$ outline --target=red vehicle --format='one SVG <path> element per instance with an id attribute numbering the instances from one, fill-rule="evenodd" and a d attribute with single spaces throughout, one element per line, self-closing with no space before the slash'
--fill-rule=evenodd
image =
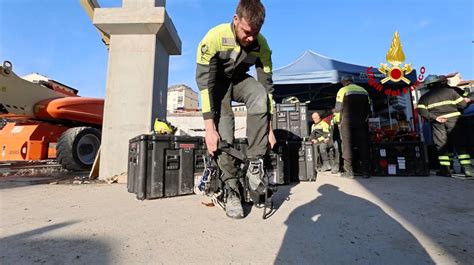
<path id="1" fill-rule="evenodd" d="M 0 119 L 7 121 L 0 130 L 0 161 L 36 160 L 55 159 L 67 170 L 81 171 L 90 169 L 93 163 L 100 146 L 101 132 L 104 103 L 103 99 L 80 97 L 77 90 L 53 80 L 43 80 L 36 82 L 30 82 L 19 77 L 13 72 L 11 63 L 6 60 L 0 68 Z"/>

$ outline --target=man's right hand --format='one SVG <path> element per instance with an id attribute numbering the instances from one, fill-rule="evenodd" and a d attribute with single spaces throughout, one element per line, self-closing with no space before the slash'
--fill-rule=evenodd
<path id="1" fill-rule="evenodd" d="M 220 139 L 220 136 L 217 131 L 215 127 L 214 121 L 211 119 L 206 119 L 208 120 L 204 120 L 205 130 L 205 139 L 208 152 L 212 157 L 216 151 L 218 147 L 218 143 Z"/>
<path id="2" fill-rule="evenodd" d="M 220 137 L 217 131 L 215 130 L 208 130 L 210 131 L 206 131 L 205 136 L 206 144 L 208 152 L 213 157 L 216 150 L 217 152 L 218 144 Z"/>
<path id="3" fill-rule="evenodd" d="M 438 116 L 437 118 L 436 116 L 436 121 L 440 123 L 445 123 L 447 120 L 447 118 L 443 116 Z"/>

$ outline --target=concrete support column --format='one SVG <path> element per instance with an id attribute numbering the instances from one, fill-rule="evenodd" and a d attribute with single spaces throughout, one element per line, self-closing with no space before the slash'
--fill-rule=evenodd
<path id="1" fill-rule="evenodd" d="M 169 55 L 176 55 L 181 53 L 181 42 L 173 25 L 164 8 L 165 0 L 123 0 L 123 8 L 99 8 L 94 10 L 94 25 L 110 35 L 110 43 L 102 135 L 101 156 L 99 178 L 104 179 L 127 171 L 128 151 L 128 143 L 129 139 L 138 135 L 152 131 L 154 118 L 166 119 L 166 110 L 168 79 Z"/>

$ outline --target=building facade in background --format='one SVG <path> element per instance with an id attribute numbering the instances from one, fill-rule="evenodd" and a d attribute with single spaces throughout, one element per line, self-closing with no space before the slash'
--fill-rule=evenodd
<path id="1" fill-rule="evenodd" d="M 196 111 L 199 109 L 198 102 L 198 94 L 189 87 L 183 84 L 173 85 L 168 88 L 167 103 L 167 112 L 186 111 Z"/>

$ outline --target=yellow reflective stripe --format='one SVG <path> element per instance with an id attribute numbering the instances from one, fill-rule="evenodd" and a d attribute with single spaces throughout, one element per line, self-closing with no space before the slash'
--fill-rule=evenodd
<path id="1" fill-rule="evenodd" d="M 201 101 L 202 107 L 202 112 L 204 113 L 211 112 L 210 100 L 209 95 L 209 90 L 207 89 L 203 89 L 205 90 L 200 90 Z"/>
<path id="2" fill-rule="evenodd" d="M 470 155 L 468 154 L 462 154 L 464 155 L 460 155 L 459 154 L 458 159 L 462 160 L 460 159 L 470 159 Z"/>
<path id="3" fill-rule="evenodd" d="M 422 109 L 427 109 L 427 107 L 425 105 L 419 104 L 418 103 L 417 108 Z"/>
<path id="4" fill-rule="evenodd" d="M 368 97 L 368 92 L 363 88 L 354 84 L 350 84 L 346 86 L 341 88 L 338 92 L 336 98 L 336 105 L 338 101 L 339 102 L 343 103 L 344 97 L 345 95 L 358 94 L 367 95 Z"/>
<path id="5" fill-rule="evenodd" d="M 451 113 L 443 115 L 442 115 L 443 117 L 448 118 L 455 117 L 461 115 L 461 113 L 459 112 L 453 112 L 455 113 Z"/>
<path id="6" fill-rule="evenodd" d="M 468 92 L 464 92 L 463 95 L 465 97 L 466 97 L 470 94 Z"/>
<path id="7" fill-rule="evenodd" d="M 343 87 L 337 92 L 336 101 L 336 105 L 338 102 L 342 103 L 344 99 L 344 96 L 347 90 L 348 90 L 348 86 L 344 87 Z"/>
<path id="8" fill-rule="evenodd" d="M 320 122 L 322 127 L 323 132 L 329 132 L 330 130 L 330 125 L 325 122 L 326 121 L 322 121 Z"/>
<path id="9" fill-rule="evenodd" d="M 465 100 L 461 97 L 460 97 L 453 102 L 456 104 L 457 104 Z"/>
<path id="10" fill-rule="evenodd" d="M 471 163 L 470 159 L 468 160 L 460 160 L 460 164 L 463 165 L 470 165 Z"/>
<path id="11" fill-rule="evenodd" d="M 325 140 L 325 138 L 321 136 L 321 137 L 318 138 L 319 141 L 321 141 Z"/>
<path id="12" fill-rule="evenodd" d="M 338 112 L 339 113 L 335 113 L 334 118 L 335 122 L 338 123 L 340 122 L 340 113 Z"/>
<path id="13" fill-rule="evenodd" d="M 441 160 L 445 160 L 449 161 L 450 157 L 449 159 L 449 156 L 438 156 L 438 159 Z"/>
<path id="14" fill-rule="evenodd" d="M 451 100 L 443 101 L 427 105 L 427 109 L 431 109 L 433 108 L 442 106 L 447 105 L 455 105 L 464 100 L 463 99 L 461 96 L 459 99 L 455 100 Z"/>
<path id="15" fill-rule="evenodd" d="M 258 57 L 259 57 L 261 62 L 263 66 L 263 71 L 268 74 L 273 72 L 272 71 L 272 67 L 273 69 L 271 57 L 272 53 L 272 52 L 266 40 L 261 33 L 257 37 L 258 42 L 260 46 L 260 53 Z"/>
<path id="16" fill-rule="evenodd" d="M 450 166 L 450 162 L 448 161 L 440 161 L 440 165 L 449 166 Z"/>
<path id="17" fill-rule="evenodd" d="M 273 114 L 273 96 L 272 94 L 268 94 L 268 103 L 269 101 L 268 105 L 269 103 L 268 109 L 269 107 L 269 113 L 272 114 Z"/>

